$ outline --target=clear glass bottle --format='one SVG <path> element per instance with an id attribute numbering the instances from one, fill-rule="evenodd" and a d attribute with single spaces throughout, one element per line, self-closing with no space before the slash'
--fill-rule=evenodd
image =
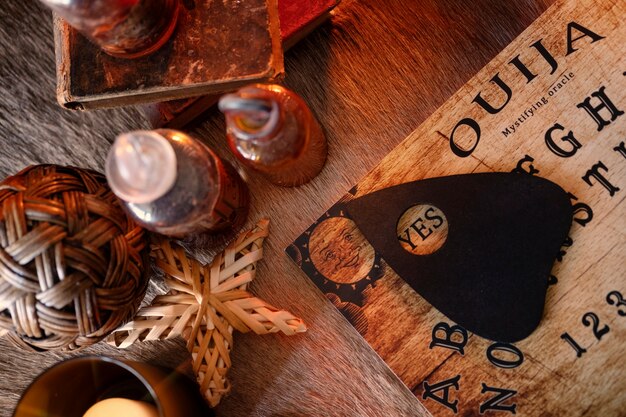
<path id="1" fill-rule="evenodd" d="M 235 93 L 226 95 L 220 99 L 219 108 L 226 116 L 227 136 L 231 150 L 245 165 L 262 174 L 273 183 L 283 186 L 298 186 L 311 180 L 323 169 L 327 155 L 327 143 L 321 127 L 304 101 L 295 93 L 279 85 L 254 84 L 241 89 Z"/>
<path id="2" fill-rule="evenodd" d="M 118 136 L 108 156 L 106 163 L 106 176 L 112 190 L 122 201 L 125 208 L 138 223 L 147 229 L 168 236 L 179 237 L 204 232 L 215 232 L 242 225 L 248 213 L 249 197 L 247 187 L 233 167 L 218 158 L 208 147 L 184 133 L 166 128 L 153 131 L 134 131 Z"/>
<path id="3" fill-rule="evenodd" d="M 40 0 L 46 5 L 55 11 L 62 18 L 109 54 L 121 58 L 135 58 L 147 55 L 159 49 L 169 38 L 173 32 L 176 25 L 179 9 L 179 0 Z"/>

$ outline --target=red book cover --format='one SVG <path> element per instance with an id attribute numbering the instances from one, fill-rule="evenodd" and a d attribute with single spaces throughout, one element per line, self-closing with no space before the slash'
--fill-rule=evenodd
<path id="1" fill-rule="evenodd" d="M 338 5 L 339 0 L 279 0 L 278 4 L 281 34 L 283 38 L 283 43 L 284 49 L 288 49 L 304 37 L 328 18 L 328 14 L 334 7 Z"/>

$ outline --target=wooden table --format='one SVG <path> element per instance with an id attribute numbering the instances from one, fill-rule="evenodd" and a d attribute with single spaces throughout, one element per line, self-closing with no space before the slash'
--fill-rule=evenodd
<path id="1" fill-rule="evenodd" d="M 279 188 L 254 175 L 248 179 L 253 197 L 249 225 L 264 216 L 272 219 L 272 231 L 252 291 L 264 299 L 305 319 L 310 332 L 296 337 L 236 335 L 231 376 L 233 391 L 216 410 L 219 416 L 291 416 L 314 415 L 353 416 L 421 416 L 429 414 L 345 320 L 283 252 L 286 246 L 462 85 L 548 7 L 552 0 L 505 2 L 497 0 L 427 0 L 414 3 L 400 0 L 344 0 L 330 23 L 320 28 L 286 56 L 287 84 L 306 99 L 326 129 L 330 147 L 328 163 L 323 172 L 309 184 L 295 189 Z M 102 170 L 106 153 L 117 132 L 148 127 L 138 110 L 130 108 L 80 113 L 66 112 L 56 105 L 52 28 L 47 10 L 32 2 L 7 0 L 0 11 L 0 175 L 4 177 L 27 165 L 43 162 L 78 165 Z M 19 351 L 0 339 L 0 415 L 10 415 L 20 394 L 34 377 L 44 369 L 70 354 L 35 354 Z M 176 342 L 163 345 L 151 344 L 120 352 L 101 343 L 79 354 L 105 354 L 176 366 L 184 360 L 184 349 Z M 234 160 L 225 145 L 223 117 L 212 110 L 204 120 L 189 130 L 228 160 Z M 200 251 L 207 259 L 220 248 L 219 239 L 207 240 Z"/>

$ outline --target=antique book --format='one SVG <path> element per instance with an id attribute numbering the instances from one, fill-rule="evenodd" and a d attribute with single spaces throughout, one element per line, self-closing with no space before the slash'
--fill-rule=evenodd
<path id="1" fill-rule="evenodd" d="M 340 0 L 278 0 L 278 4 L 281 32 L 283 40 L 283 46 L 286 51 L 307 35 L 314 29 L 330 17 L 330 12 L 339 4 Z"/>
<path id="2" fill-rule="evenodd" d="M 511 414 L 527 416 L 619 416 L 624 415 L 626 368 L 621 365 L 626 337 L 626 155 L 626 24 L 626 2 L 615 0 L 559 0 L 388 155 L 375 168 L 285 250 L 415 395 L 435 416 Z M 568 234 L 545 281 L 547 296 L 540 324 L 530 335 L 514 343 L 490 340 L 467 331 L 428 303 L 401 278 L 367 240 L 351 218 L 349 202 L 385 188 L 414 181 L 454 174 L 504 172 L 543 177 L 560 186 L 570 198 L 574 217 Z M 425 240 L 444 220 L 442 215 L 392 219 L 398 243 Z M 453 256 L 471 257 L 481 252 L 480 245 L 468 245 L 467 250 Z M 410 279 L 417 280 L 424 271 L 415 269 Z M 539 233 L 529 227 L 526 233 Z"/>
<path id="3" fill-rule="evenodd" d="M 283 47 L 285 52 L 293 46 L 330 17 L 330 12 L 338 5 L 340 0 L 278 0 L 278 9 Z M 211 107 L 217 103 L 218 95 L 205 96 L 148 104 L 142 107 L 144 113 L 154 128 L 164 127 L 175 128 L 180 128 L 191 122 Z"/>
<path id="4" fill-rule="evenodd" d="M 276 0 L 249 0 L 245 2 L 216 2 L 204 0 L 193 2 L 182 1 L 176 29 L 171 39 L 159 50 L 146 57 L 129 60 L 110 57 L 65 23 L 62 19 L 55 17 L 55 43 L 57 70 L 57 97 L 60 104 L 69 109 L 85 109 L 128 105 L 169 100 L 219 93 L 252 82 L 272 81 L 283 74 L 283 57 Z"/>

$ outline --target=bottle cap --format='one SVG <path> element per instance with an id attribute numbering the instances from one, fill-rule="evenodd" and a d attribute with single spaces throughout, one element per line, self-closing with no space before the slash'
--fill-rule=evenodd
<path id="1" fill-rule="evenodd" d="M 106 163 L 106 176 L 112 190 L 120 199 L 132 203 L 140 204 L 152 202 L 164 195 L 172 188 L 176 180 L 177 170 L 177 163 L 175 151 L 166 138 L 154 131 L 135 131 L 118 135 L 108 155 Z"/>

